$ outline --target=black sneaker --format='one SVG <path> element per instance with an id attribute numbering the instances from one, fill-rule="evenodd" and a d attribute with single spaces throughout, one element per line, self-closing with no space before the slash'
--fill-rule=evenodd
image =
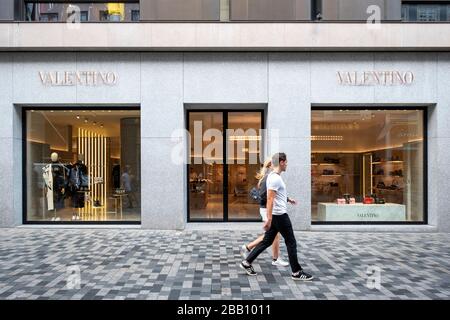
<path id="1" fill-rule="evenodd" d="M 240 265 L 240 267 L 246 271 L 247 275 L 252 276 L 256 276 L 257 274 L 254 270 L 252 266 L 252 265 L 249 264 L 248 266 L 243 263 L 245 262 L 241 262 Z"/>
<path id="2" fill-rule="evenodd" d="M 296 273 L 291 275 L 291 276 L 293 280 L 306 281 L 310 281 L 314 279 L 315 278 L 311 275 L 307 273 L 302 270 Z"/>

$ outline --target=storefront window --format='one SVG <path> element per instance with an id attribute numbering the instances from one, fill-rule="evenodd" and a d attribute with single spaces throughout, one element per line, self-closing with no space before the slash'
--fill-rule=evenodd
<path id="1" fill-rule="evenodd" d="M 25 110 L 26 130 L 26 157 L 25 162 L 26 180 L 26 222 L 81 222 L 94 221 L 117 222 L 124 221 L 139 222 L 141 213 L 141 193 L 140 178 L 141 174 L 140 153 L 140 110 Z"/>
<path id="2" fill-rule="evenodd" d="M 424 184 L 424 110 L 354 110 L 312 110 L 312 154 L 311 158 L 312 204 L 312 221 L 319 222 L 424 222 L 425 195 Z"/>
<path id="3" fill-rule="evenodd" d="M 257 186 L 256 176 L 261 166 L 260 156 L 262 139 L 261 135 L 262 123 L 262 111 L 235 112 L 231 111 L 216 111 L 210 112 L 190 111 L 188 115 L 189 119 L 190 147 L 189 180 L 189 221 L 242 221 L 247 220 L 260 221 L 259 204 L 251 195 L 251 189 Z M 226 136 L 226 143 L 223 143 L 223 136 Z"/>

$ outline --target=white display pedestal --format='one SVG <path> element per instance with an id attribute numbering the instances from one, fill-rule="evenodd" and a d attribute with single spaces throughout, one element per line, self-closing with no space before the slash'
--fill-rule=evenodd
<path id="1" fill-rule="evenodd" d="M 361 222 L 386 221 L 406 221 L 406 207 L 405 205 L 389 203 L 385 204 L 361 204 L 363 203 L 352 204 L 319 203 L 318 206 L 318 221 L 357 221 Z"/>

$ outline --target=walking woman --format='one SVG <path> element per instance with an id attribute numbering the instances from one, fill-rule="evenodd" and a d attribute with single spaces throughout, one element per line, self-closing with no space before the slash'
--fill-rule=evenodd
<path id="1" fill-rule="evenodd" d="M 256 176 L 258 180 L 258 187 L 260 198 L 260 214 L 264 223 L 267 221 L 267 210 L 266 206 L 267 202 L 267 194 L 266 181 L 268 176 L 271 171 L 272 163 L 269 157 L 264 163 L 264 164 L 259 172 Z M 272 265 L 285 267 L 289 265 L 289 262 L 283 261 L 280 257 L 280 234 L 278 233 L 272 245 Z M 244 259 L 246 259 L 252 249 L 256 247 L 264 238 L 264 233 L 257 238 L 257 239 L 250 243 L 246 245 L 242 245 L 240 252 Z"/>

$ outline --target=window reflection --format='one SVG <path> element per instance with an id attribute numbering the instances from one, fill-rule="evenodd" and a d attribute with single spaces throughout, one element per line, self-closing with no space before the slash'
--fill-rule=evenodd
<path id="1" fill-rule="evenodd" d="M 109 2 L 101 3 L 43 3 L 27 2 L 25 5 L 25 21 L 55 22 L 78 21 L 85 22 L 107 22 L 139 21 L 140 16 L 139 12 L 139 3 L 107 3 Z"/>
<path id="2" fill-rule="evenodd" d="M 420 110 L 312 110 L 312 144 L 311 167 L 312 197 L 312 221 L 353 221 L 372 222 L 377 221 L 422 222 L 424 218 L 424 201 L 423 176 L 424 162 L 424 112 Z"/>

